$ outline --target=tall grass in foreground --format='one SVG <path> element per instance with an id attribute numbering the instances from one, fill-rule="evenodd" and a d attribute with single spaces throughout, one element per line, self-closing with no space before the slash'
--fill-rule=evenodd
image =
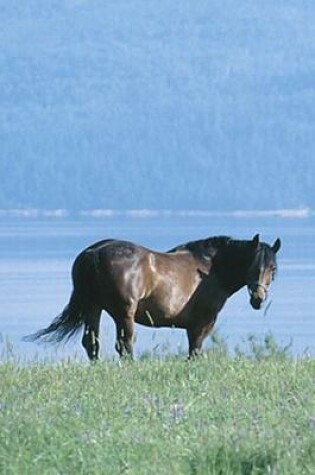
<path id="1" fill-rule="evenodd" d="M 182 358 L 170 357 L 159 359 L 145 358 L 135 362 L 125 361 L 121 364 L 105 361 L 92 365 L 68 361 L 60 364 L 45 364 L 37 362 L 24 367 L 13 361 L 3 361 L 0 366 L 0 473 L 16 475 L 93 474 L 216 474 L 280 474 L 313 474 L 315 466 L 315 362 L 312 358 L 294 359 L 267 341 L 265 348 L 256 346 L 254 354 L 246 355 L 240 351 L 232 359 L 224 348 L 215 346 L 204 358 L 189 362 Z"/>

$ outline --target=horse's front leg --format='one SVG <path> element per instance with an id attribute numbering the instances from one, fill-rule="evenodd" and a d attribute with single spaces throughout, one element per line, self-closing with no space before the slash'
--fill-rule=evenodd
<path id="1" fill-rule="evenodd" d="M 194 327 L 187 328 L 187 333 L 189 344 L 189 359 L 193 358 L 201 354 L 202 345 L 205 339 L 211 331 L 214 325 L 214 320 L 209 323 L 205 324 L 200 324 Z"/>

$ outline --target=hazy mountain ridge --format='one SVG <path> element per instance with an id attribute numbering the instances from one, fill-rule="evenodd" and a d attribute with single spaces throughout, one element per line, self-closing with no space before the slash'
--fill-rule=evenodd
<path id="1" fill-rule="evenodd" d="M 236 209 L 314 207 L 314 95 L 315 43 L 312 28 L 315 15 L 315 4 L 308 1 L 241 2 L 193 2 L 186 0 L 177 5 L 170 1 L 152 2 L 119 0 L 110 2 L 75 0 L 42 2 L 31 0 L 26 5 L 14 0 L 8 5 L 1 5 L 0 12 L 4 28 L 0 58 L 0 112 L 1 128 L 0 171 L 0 207 L 112 208 Z"/>

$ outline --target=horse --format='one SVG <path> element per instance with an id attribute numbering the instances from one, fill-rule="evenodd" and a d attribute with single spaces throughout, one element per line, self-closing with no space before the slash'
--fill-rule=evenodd
<path id="1" fill-rule="evenodd" d="M 218 315 L 228 298 L 247 285 L 251 305 L 255 310 L 260 309 L 268 294 L 268 290 L 277 270 L 276 255 L 282 243 L 278 237 L 272 246 L 260 241 L 258 234 L 249 240 L 237 240 L 227 236 L 216 236 L 185 243 L 173 248 L 166 252 L 158 252 L 128 241 L 108 239 L 97 242 L 84 249 L 75 259 L 72 268 L 73 290 L 68 304 L 49 326 L 24 338 L 28 341 L 58 342 L 71 337 L 84 326 L 82 343 L 90 360 L 97 360 L 99 356 L 100 317 L 104 309 L 113 319 L 116 326 L 116 341 L 115 348 L 120 356 L 133 356 L 134 323 L 152 327 L 168 327 L 186 329 L 189 346 L 189 358 L 198 355 L 202 349 L 202 344 L 213 328 Z"/>

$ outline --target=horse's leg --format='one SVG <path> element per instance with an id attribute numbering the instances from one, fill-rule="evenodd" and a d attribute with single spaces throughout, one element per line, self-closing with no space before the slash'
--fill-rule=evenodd
<path id="1" fill-rule="evenodd" d="M 116 326 L 116 338 L 115 349 L 121 358 L 124 354 L 124 350 L 125 352 L 123 338 L 124 337 L 124 333 L 122 325 L 120 320 L 115 320 Z"/>
<path id="2" fill-rule="evenodd" d="M 117 335 L 115 347 L 116 350 L 121 357 L 129 356 L 129 357 L 133 358 L 133 319 L 124 319 L 116 323 L 116 329 Z"/>
<path id="3" fill-rule="evenodd" d="M 120 357 L 128 356 L 133 358 L 133 346 L 134 324 L 134 317 L 136 309 L 136 304 L 133 304 L 126 306 L 119 319 L 115 318 L 116 328 L 116 339 L 115 350 L 119 353 Z"/>
<path id="4" fill-rule="evenodd" d="M 101 309 L 98 307 L 96 307 L 86 312 L 87 317 L 86 318 L 84 330 L 82 340 L 82 344 L 86 351 L 90 360 L 97 360 L 99 356 L 99 335 L 100 323 Z"/>
<path id="5" fill-rule="evenodd" d="M 189 344 L 189 359 L 199 355 L 201 352 L 202 345 L 204 340 L 209 334 L 214 326 L 214 322 L 213 322 L 195 327 L 191 327 L 187 329 L 187 333 Z"/>

